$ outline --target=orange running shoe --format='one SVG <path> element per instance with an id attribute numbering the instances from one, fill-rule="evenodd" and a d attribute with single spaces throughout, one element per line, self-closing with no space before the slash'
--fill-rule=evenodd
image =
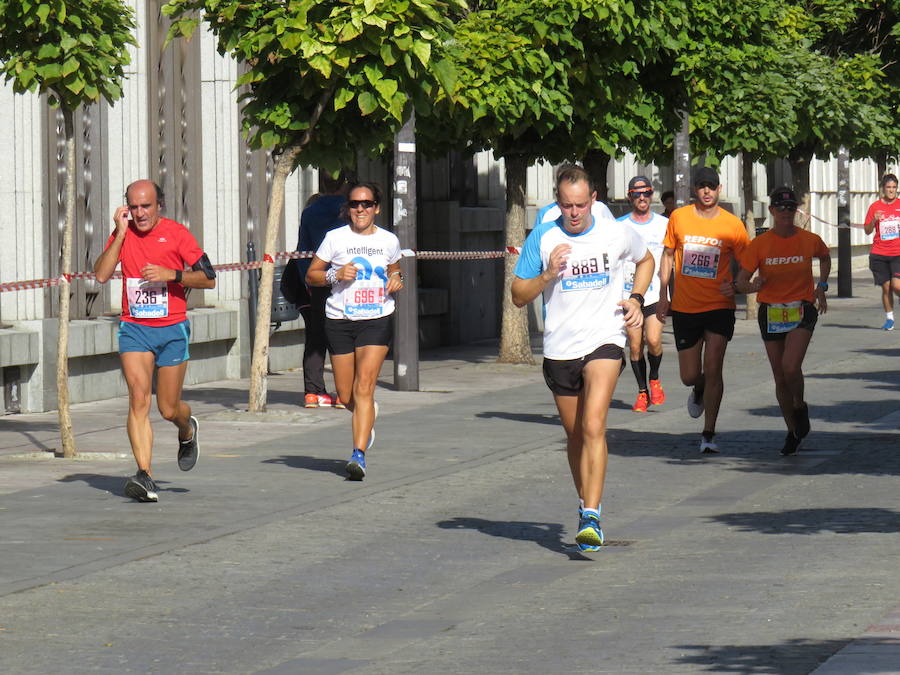
<path id="1" fill-rule="evenodd" d="M 641 412 L 639 413 L 647 412 L 648 406 L 648 396 L 647 392 L 639 392 L 636 400 L 633 406 L 632 410 L 635 412 Z"/>
<path id="2" fill-rule="evenodd" d="M 341 409 L 345 409 L 346 405 L 341 400 L 339 396 L 335 395 L 333 404 L 335 408 Z"/>
<path id="3" fill-rule="evenodd" d="M 334 400 L 331 395 L 326 393 L 318 395 L 318 405 L 321 407 L 332 407 L 334 403 Z"/>
<path id="4" fill-rule="evenodd" d="M 653 405 L 660 405 L 664 403 L 666 399 L 664 391 L 659 380 L 651 380 L 649 381 L 650 389 L 650 403 Z"/>
<path id="5" fill-rule="evenodd" d="M 304 408 L 315 408 L 319 407 L 319 399 L 318 395 L 311 393 L 306 393 L 304 401 Z"/>

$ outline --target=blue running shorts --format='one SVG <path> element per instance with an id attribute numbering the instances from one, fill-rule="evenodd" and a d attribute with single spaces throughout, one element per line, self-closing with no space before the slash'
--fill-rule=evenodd
<path id="1" fill-rule="evenodd" d="M 155 356 L 155 363 L 157 367 L 163 367 L 179 365 L 190 358 L 188 345 L 190 333 L 190 325 L 188 319 L 169 326 L 151 327 L 129 321 L 120 321 L 118 334 L 119 348 L 119 353 L 132 352 L 152 352 Z"/>

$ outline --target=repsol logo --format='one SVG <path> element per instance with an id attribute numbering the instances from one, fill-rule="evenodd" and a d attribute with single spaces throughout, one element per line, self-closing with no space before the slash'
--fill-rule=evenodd
<path id="1" fill-rule="evenodd" d="M 804 256 L 791 256 L 787 257 L 781 257 L 765 258 L 765 265 L 779 265 L 784 264 L 799 263 L 804 261 Z"/>
<path id="2" fill-rule="evenodd" d="M 714 246 L 721 246 L 722 244 L 721 240 L 714 238 L 696 235 L 686 235 L 684 238 L 685 243 L 692 243 L 709 245 Z"/>

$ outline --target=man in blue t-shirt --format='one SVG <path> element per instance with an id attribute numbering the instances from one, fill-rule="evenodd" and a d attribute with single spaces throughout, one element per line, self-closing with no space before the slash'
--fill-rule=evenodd
<path id="1" fill-rule="evenodd" d="M 303 359 L 304 387 L 305 391 L 304 406 L 309 408 L 337 406 L 344 407 L 337 395 L 333 397 L 327 393 L 324 381 L 324 367 L 327 344 L 325 333 L 325 304 L 330 294 L 330 288 L 311 287 L 309 291 L 310 305 L 301 310 L 305 324 L 305 339 Z M 343 170 L 336 178 L 325 172 L 320 173 L 321 194 L 311 197 L 301 215 L 297 250 L 316 252 L 328 232 L 344 224 L 345 220 L 342 216 L 349 184 Z M 305 277 L 312 259 L 304 258 L 299 261 L 299 273 L 302 281 Z"/>

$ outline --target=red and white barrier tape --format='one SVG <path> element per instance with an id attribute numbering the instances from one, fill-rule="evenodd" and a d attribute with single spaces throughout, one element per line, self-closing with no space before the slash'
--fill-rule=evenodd
<path id="1" fill-rule="evenodd" d="M 806 212 L 802 211 L 802 209 L 798 209 L 797 212 L 804 216 L 830 226 L 833 227 L 840 228 L 841 226 L 830 222 L 822 218 Z M 848 227 L 864 228 L 863 224 L 850 223 Z"/>
<path id="2" fill-rule="evenodd" d="M 503 258 L 508 255 L 518 255 L 521 249 L 506 246 L 504 250 L 484 251 L 417 251 L 410 249 L 402 249 L 401 253 L 403 257 L 413 257 L 423 260 L 478 260 Z M 75 279 L 93 279 L 97 277 L 91 272 L 78 272 L 54 278 L 40 279 L 0 283 L 0 293 L 5 292 L 28 290 L 57 286 Z M 212 267 L 217 271 L 241 271 L 261 268 L 265 262 L 273 263 L 277 260 L 284 260 L 294 258 L 310 258 L 314 257 L 314 252 L 307 251 L 295 252 L 279 252 L 272 256 L 266 253 L 261 261 L 218 264 Z M 116 272 L 112 277 L 118 279 L 122 276 L 120 272 Z"/>

